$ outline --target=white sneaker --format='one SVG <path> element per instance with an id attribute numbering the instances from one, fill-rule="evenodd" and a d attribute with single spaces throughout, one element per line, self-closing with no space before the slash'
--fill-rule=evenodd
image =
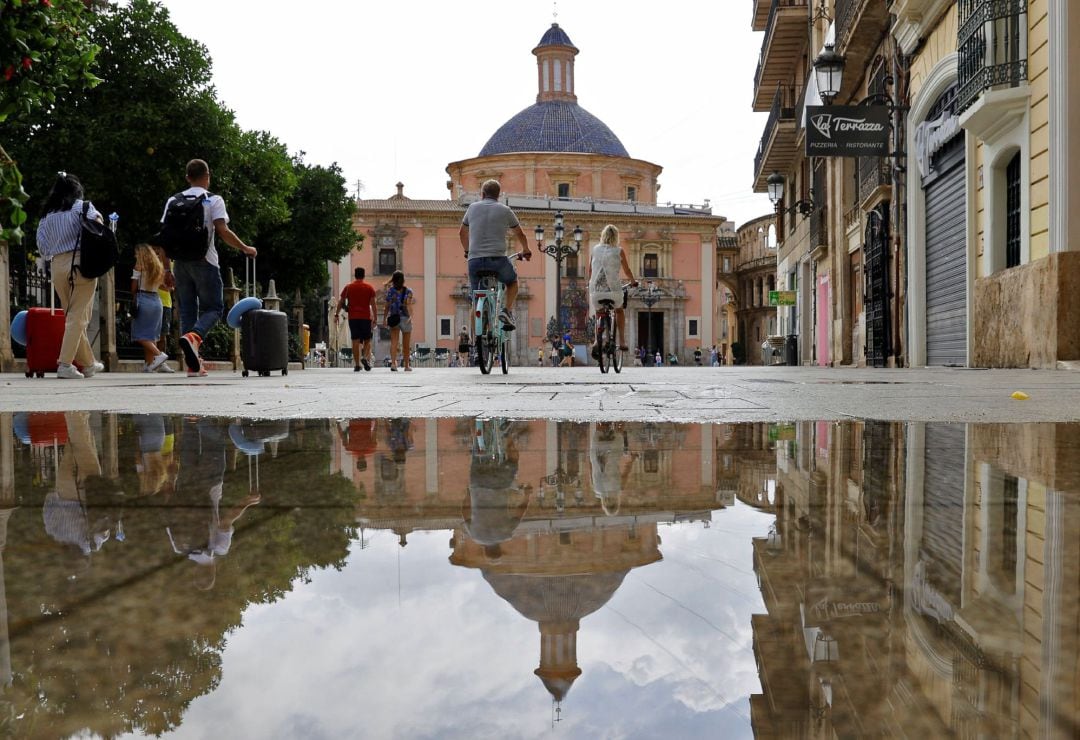
<path id="1" fill-rule="evenodd" d="M 170 374 L 175 373 L 173 366 L 172 368 L 166 360 L 157 368 L 156 368 L 155 372 L 160 373 Z"/>
<path id="2" fill-rule="evenodd" d="M 159 353 L 146 367 L 147 372 L 156 372 L 160 367 L 166 363 L 169 358 L 167 354 L 163 353 Z"/>
<path id="3" fill-rule="evenodd" d="M 57 374 L 57 378 L 62 379 L 82 379 L 86 376 L 74 366 L 75 365 L 62 363 L 58 365 Z"/>
<path id="4" fill-rule="evenodd" d="M 91 365 L 84 368 L 80 377 L 84 377 L 89 378 L 102 371 L 105 369 L 104 365 L 98 361 L 94 361 Z"/>

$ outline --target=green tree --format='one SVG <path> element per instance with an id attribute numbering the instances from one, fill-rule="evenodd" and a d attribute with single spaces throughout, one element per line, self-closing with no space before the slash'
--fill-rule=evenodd
<path id="1" fill-rule="evenodd" d="M 31 116 L 51 107 L 64 92 L 94 85 L 101 81 L 91 72 L 99 47 L 86 35 L 90 13 L 80 0 L 5 0 L 0 7 L 0 125 L 17 116 L 28 122 Z M 29 197 L 23 187 L 23 179 L 15 160 L 4 150 L 5 141 L 20 141 L 17 137 L 7 140 L 12 127 L 6 125 L 0 141 L 0 240 L 20 241 L 27 216 L 23 207 Z"/>
<path id="2" fill-rule="evenodd" d="M 214 176 L 212 189 L 226 198 L 231 217 L 243 239 L 254 240 L 259 228 L 270 228 L 288 217 L 286 202 L 294 184 L 287 149 L 268 134 L 242 132 L 232 112 L 221 104 L 211 83 L 212 64 L 205 46 L 180 34 L 165 8 L 150 0 L 133 0 L 130 5 L 109 6 L 95 17 L 89 33 L 102 50 L 96 60 L 104 82 L 90 91 L 74 91 L 58 96 L 48 118 L 33 124 L 22 120 L 16 139 L 25 141 L 19 153 L 33 207 L 42 200 L 59 169 L 77 174 L 100 211 L 120 213 L 120 242 L 127 247 L 156 233 L 166 197 L 186 187 L 183 175 L 185 163 L 195 156 L 209 161 Z"/>
<path id="3" fill-rule="evenodd" d="M 306 294 L 321 291 L 328 281 L 327 262 L 336 262 L 347 256 L 363 239 L 353 229 L 352 221 L 356 208 L 355 201 L 349 196 L 341 170 L 335 162 L 328 167 L 304 163 L 302 153 L 292 161 L 298 185 L 287 202 L 291 217 L 278 228 L 261 235 L 257 245 L 260 250 L 260 275 L 275 279 L 280 292 L 299 290 Z"/>

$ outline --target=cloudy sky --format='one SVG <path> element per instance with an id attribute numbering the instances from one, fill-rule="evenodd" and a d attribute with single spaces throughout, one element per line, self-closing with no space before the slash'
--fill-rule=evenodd
<path id="1" fill-rule="evenodd" d="M 303 4 L 282 0 L 164 0 L 181 32 L 206 44 L 214 63 L 214 84 L 243 127 L 267 130 L 315 163 L 339 162 L 351 184 L 362 180 L 364 197 L 387 197 L 401 179 L 410 198 L 446 198 L 447 163 L 475 156 L 500 124 L 536 100 L 536 66 L 531 51 L 553 20 L 551 0 L 517 0 L 501 3 L 460 3 L 441 0 L 400 0 L 384 3 L 332 0 Z M 632 156 L 662 165 L 660 202 L 699 203 L 710 198 L 715 212 L 741 223 L 772 210 L 766 196 L 751 193 L 753 159 L 767 114 L 750 112 L 752 82 L 762 35 L 751 32 L 749 0 L 687 0 L 672 4 L 634 0 L 558 0 L 558 20 L 580 51 L 575 68 L 579 103 L 614 130 Z"/>
<path id="2" fill-rule="evenodd" d="M 752 649 L 751 614 L 765 612 L 752 566 L 751 538 L 765 536 L 772 517 L 739 504 L 713 514 L 708 529 L 699 522 L 660 526 L 662 560 L 630 571 L 609 602 L 581 622 L 577 644 L 581 673 L 563 704 L 560 724 L 553 726 L 551 698 L 533 672 L 540 661 L 539 627 L 497 595 L 478 570 L 449 564 L 451 531 L 412 533 L 404 550 L 391 532 L 367 532 L 365 550 L 355 546 L 344 569 L 319 571 L 276 603 L 253 605 L 244 614 L 242 627 L 227 637 L 220 687 L 192 702 L 176 735 L 197 738 L 243 733 L 255 737 L 440 737 L 669 737 L 750 737 L 749 695 L 761 690 Z M 260 544 L 238 538 L 234 548 Z"/>

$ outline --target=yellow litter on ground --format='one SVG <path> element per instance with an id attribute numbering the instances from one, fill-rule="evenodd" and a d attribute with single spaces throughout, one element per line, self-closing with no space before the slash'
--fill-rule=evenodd
<path id="1" fill-rule="evenodd" d="M 1029 395 L 1021 391 L 1017 391 L 1013 393 L 1012 392 L 1011 397 L 1016 400 L 1029 400 Z"/>

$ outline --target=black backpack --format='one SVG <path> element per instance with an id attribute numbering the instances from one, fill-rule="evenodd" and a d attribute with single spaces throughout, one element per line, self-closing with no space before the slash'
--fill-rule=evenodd
<path id="1" fill-rule="evenodd" d="M 76 251 L 79 256 L 78 265 L 73 265 L 73 270 L 77 269 L 84 278 L 91 279 L 101 277 L 114 268 L 118 259 L 118 247 L 116 237 L 110 227 L 88 217 L 89 201 L 84 201 L 81 216 L 81 226 L 76 245 Z"/>
<path id="2" fill-rule="evenodd" d="M 160 231 L 150 240 L 151 244 L 163 247 L 170 259 L 182 261 L 197 261 L 205 258 L 209 247 L 209 235 L 205 224 L 203 204 L 212 194 L 190 195 L 181 192 L 174 195 L 168 204 Z"/>

